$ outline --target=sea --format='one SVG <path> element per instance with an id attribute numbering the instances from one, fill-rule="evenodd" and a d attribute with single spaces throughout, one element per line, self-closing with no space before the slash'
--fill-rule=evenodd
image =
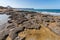
<path id="1" fill-rule="evenodd" d="M 60 13 L 60 9 L 36 9 L 33 11 L 44 12 L 49 12 Z"/>
<path id="2" fill-rule="evenodd" d="M 60 9 L 24 9 L 25 11 L 29 11 L 40 12 L 43 14 L 47 14 L 56 16 L 60 16 Z"/>
<path id="3" fill-rule="evenodd" d="M 48 14 L 58 16 L 60 16 L 60 9 L 35 9 L 34 11 L 38 12 L 42 12 L 44 14 Z"/>

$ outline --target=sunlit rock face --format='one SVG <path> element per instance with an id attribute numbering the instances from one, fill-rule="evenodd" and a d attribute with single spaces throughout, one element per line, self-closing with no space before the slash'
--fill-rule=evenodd
<path id="1" fill-rule="evenodd" d="M 59 26 L 60 22 L 60 16 L 55 16 L 49 15 L 45 14 L 47 15 L 35 12 L 23 11 L 17 11 L 7 10 L 6 12 L 0 15 L 0 22 L 1 20 L 0 25 L 3 25 L 1 26 L 3 27 L 0 26 L 1 28 L 0 29 L 3 31 L 0 31 L 0 40 L 60 40 L 60 24 Z M 12 16 L 7 16 L 7 15 L 11 15 Z"/>
<path id="2" fill-rule="evenodd" d="M 51 23 L 51 25 L 50 23 L 48 27 L 54 32 L 59 35 L 60 35 L 60 23 Z"/>

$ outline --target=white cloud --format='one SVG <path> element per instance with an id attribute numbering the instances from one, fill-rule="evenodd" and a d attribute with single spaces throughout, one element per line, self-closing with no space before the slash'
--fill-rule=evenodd
<path id="1" fill-rule="evenodd" d="M 13 6 L 17 6 L 15 2 L 13 1 L 15 0 L 0 0 L 0 6 L 8 6 L 9 5 L 15 7 Z"/>

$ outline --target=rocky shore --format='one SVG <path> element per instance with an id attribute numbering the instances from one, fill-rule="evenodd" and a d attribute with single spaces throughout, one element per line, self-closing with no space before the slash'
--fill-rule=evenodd
<path id="1" fill-rule="evenodd" d="M 15 10 L 12 8 L 10 9 L 7 8 L 0 10 L 0 14 L 4 14 L 11 15 L 9 16 L 10 20 L 8 20 L 8 23 L 6 27 L 5 25 L 5 28 L 0 31 L 0 40 L 60 40 L 60 16 L 55 16 L 49 15 L 45 14 L 47 15 L 40 13 L 34 12 L 24 11 L 18 10 L 20 11 Z M 3 10 L 4 10 L 4 11 L 3 12 Z"/>

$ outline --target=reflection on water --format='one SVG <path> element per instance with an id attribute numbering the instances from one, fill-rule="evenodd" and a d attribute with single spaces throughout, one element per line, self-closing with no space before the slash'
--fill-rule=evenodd
<path id="1" fill-rule="evenodd" d="M 0 29 L 1 31 L 4 27 L 5 28 L 6 25 L 8 20 L 10 19 L 8 19 L 9 15 L 4 14 L 0 14 Z"/>

